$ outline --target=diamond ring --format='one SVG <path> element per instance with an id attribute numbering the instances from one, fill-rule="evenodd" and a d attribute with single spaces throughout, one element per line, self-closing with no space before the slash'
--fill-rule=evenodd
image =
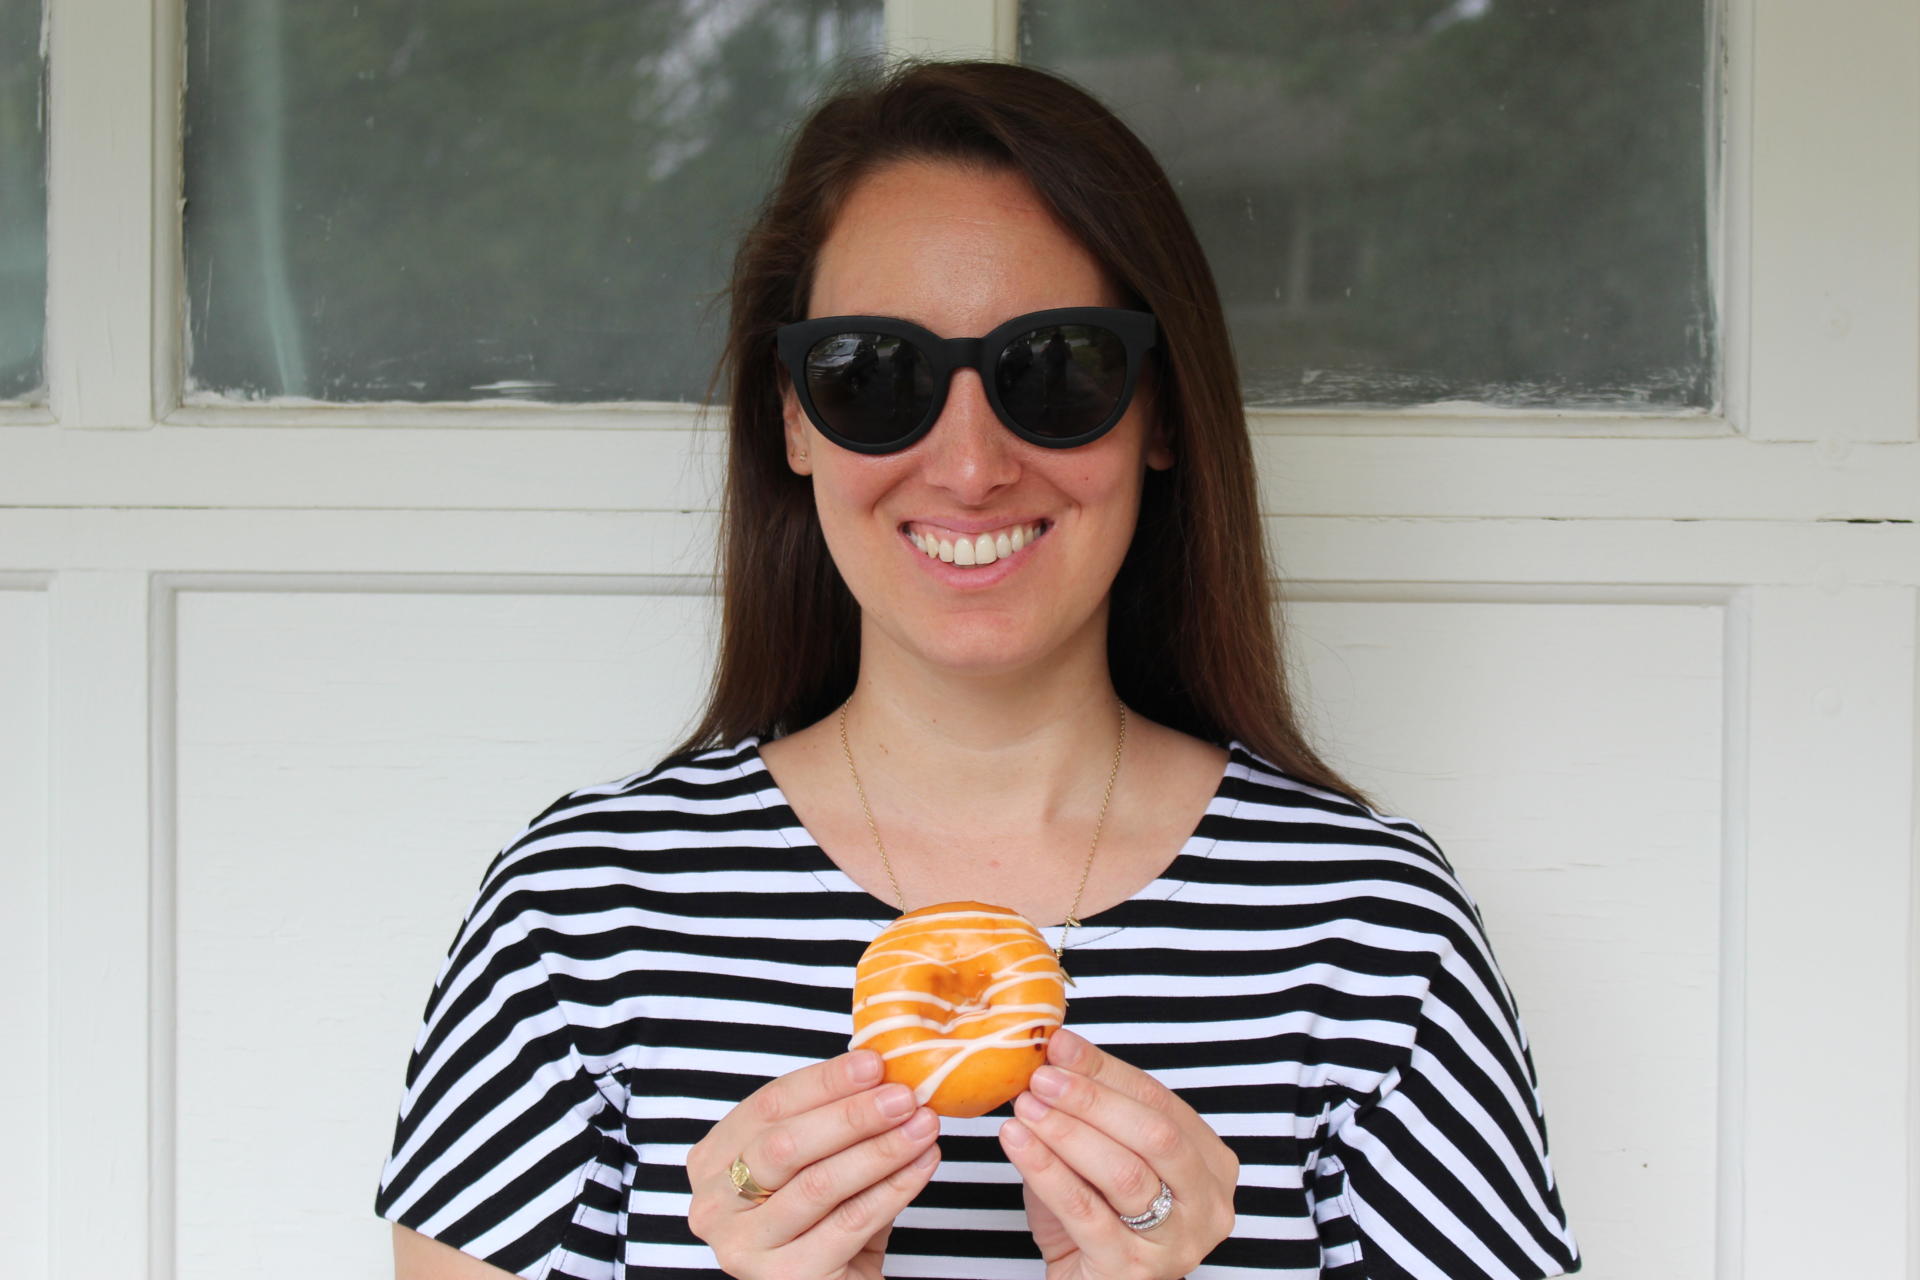
<path id="1" fill-rule="evenodd" d="M 1147 1209 L 1137 1216 L 1119 1215 L 1121 1223 L 1137 1231 L 1148 1231 L 1160 1225 L 1169 1217 L 1174 1204 L 1172 1192 L 1162 1179 L 1158 1192 Z"/>

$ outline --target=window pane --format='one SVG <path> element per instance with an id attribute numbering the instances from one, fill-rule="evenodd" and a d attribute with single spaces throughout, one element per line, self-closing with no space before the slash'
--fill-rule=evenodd
<path id="1" fill-rule="evenodd" d="M 1207 249 L 1228 309 L 1250 404 L 1400 406 L 1455 399 L 1518 406 L 1621 408 L 1708 407 L 1716 402 L 1716 334 L 1706 269 L 1705 11 L 1682 0 L 1398 0 L 1359 5 L 1340 0 L 1168 6 L 1157 0 L 1022 0 L 1022 59 L 1063 72 L 1102 96 L 1146 138 L 1168 169 Z"/>
<path id="2" fill-rule="evenodd" d="M 735 239 L 762 196 L 785 129 L 842 58 L 882 44 L 882 0 L 561 0 L 398 5 L 332 0 L 188 0 L 187 227 L 192 389 L 252 397 L 287 395 L 334 401 L 524 398 L 558 401 L 702 399 L 725 333 L 724 287 Z"/>
<path id="3" fill-rule="evenodd" d="M 42 9 L 34 0 L 0 0 L 0 400 L 44 401 L 44 342 L 46 287 L 46 174 L 43 96 Z"/>

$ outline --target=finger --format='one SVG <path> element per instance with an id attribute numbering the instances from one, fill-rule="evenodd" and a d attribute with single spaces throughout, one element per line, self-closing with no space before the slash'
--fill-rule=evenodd
<path id="1" fill-rule="evenodd" d="M 917 1105 L 912 1090 L 896 1081 L 832 1102 L 781 1121 L 747 1138 L 740 1154 L 762 1186 L 776 1192 L 807 1168 L 872 1136 L 883 1134 L 915 1116 Z"/>
<path id="2" fill-rule="evenodd" d="M 1189 1140 L 1205 1148 L 1218 1140 L 1213 1130 L 1191 1105 L 1149 1073 L 1106 1052 L 1083 1037 L 1060 1028 L 1049 1038 L 1048 1065 L 1094 1081 L 1172 1118 Z M 1036 1077 L 1047 1069 L 1043 1066 Z"/>
<path id="3" fill-rule="evenodd" d="M 940 1161 L 940 1148 L 930 1141 L 916 1156 L 830 1207 L 782 1254 L 783 1268 L 790 1257 L 793 1264 L 785 1273 L 798 1276 L 831 1274 L 857 1254 L 876 1234 L 889 1229 L 901 1212 L 914 1200 L 931 1179 Z"/>
<path id="4" fill-rule="evenodd" d="M 1182 1099 L 1149 1073 L 1105 1051 L 1085 1038 L 1063 1027 L 1056 1030 L 1048 1039 L 1047 1062 L 1056 1067 L 1099 1081 L 1145 1104 L 1167 1110 L 1171 1114 L 1198 1118 L 1198 1114 Z"/>
<path id="5" fill-rule="evenodd" d="M 1191 1188 L 1204 1173 L 1155 1164 L 1124 1142 L 1061 1109 L 1051 1107 L 1030 1093 L 1022 1093 L 1015 1101 L 1015 1114 L 1031 1132 L 1101 1195 L 1115 1213 L 1132 1216 L 1145 1212 L 1158 1192 L 1164 1167 L 1169 1180 Z M 1158 1123 L 1173 1131 L 1172 1123 L 1154 1113 Z"/>
<path id="6" fill-rule="evenodd" d="M 880 1082 L 883 1067 L 877 1052 L 861 1049 L 784 1074 L 757 1089 L 720 1119 L 689 1152 L 687 1169 L 697 1184 L 717 1171 L 724 1177 L 734 1157 L 741 1155 L 749 1139 L 783 1120 L 871 1089 Z M 760 1167 L 752 1166 L 756 1179 L 762 1180 Z M 763 1185 L 777 1185 L 763 1179 Z"/>
<path id="7" fill-rule="evenodd" d="M 856 1142 L 804 1166 L 757 1207 L 740 1200 L 751 1247 L 766 1249 L 781 1247 L 806 1236 L 857 1197 L 909 1169 L 930 1149 L 937 1154 L 938 1116 L 929 1109 L 920 1107 L 908 1120 L 863 1141 Z M 836 1238 L 832 1230 L 824 1238 Z M 844 1220 L 858 1215 L 842 1214 Z"/>
<path id="8" fill-rule="evenodd" d="M 1125 1243 L 1122 1236 L 1130 1233 L 1102 1193 L 1083 1178 L 1022 1120 L 1016 1118 L 1005 1121 L 998 1132 L 1002 1148 L 1021 1176 L 1026 1188 L 1054 1213 L 1077 1248 L 1090 1257 L 1108 1257 Z"/>
<path id="9" fill-rule="evenodd" d="M 1157 1175 L 1149 1185 L 1147 1201 L 1163 1176 L 1171 1185 L 1193 1187 L 1202 1180 L 1213 1181 L 1209 1160 L 1225 1151 L 1224 1142 L 1201 1120 L 1199 1135 L 1169 1112 L 1142 1102 L 1100 1081 L 1045 1065 L 1035 1072 L 1028 1086 L 1032 1094 L 1024 1114 L 1054 1147 L 1071 1134 L 1077 1139 L 1076 1151 L 1085 1150 L 1091 1159 L 1103 1159 L 1107 1150 L 1074 1121 L 1132 1154 Z M 1114 1200 L 1115 1207 L 1134 1214 L 1145 1208 L 1145 1200 Z M 1075 1162 L 1087 1174 L 1099 1167 Z M 1125 1163 L 1115 1158 L 1103 1160 L 1108 1165 Z"/>

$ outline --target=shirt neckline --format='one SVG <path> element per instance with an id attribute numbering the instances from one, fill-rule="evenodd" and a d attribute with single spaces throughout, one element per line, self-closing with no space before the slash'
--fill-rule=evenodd
<path id="1" fill-rule="evenodd" d="M 1228 759 L 1195 828 L 1156 876 L 1132 896 L 1110 907 L 1081 918 L 1077 929 L 1088 931 L 1074 938 L 1075 945 L 1084 945 L 1125 928 L 1124 916 L 1139 902 L 1171 900 L 1187 888 L 1188 880 L 1171 878 L 1168 873 L 1185 857 L 1210 858 L 1217 839 L 1201 834 L 1211 816 L 1231 816 L 1240 802 L 1225 795 L 1228 780 L 1245 773 L 1235 756 L 1248 750 L 1237 738 L 1227 743 Z M 863 913 L 877 926 L 900 915 L 898 906 L 869 894 L 831 859 L 800 818 L 760 754 L 760 735 L 748 735 L 736 745 L 746 753 L 736 768 L 744 781 L 757 774 L 761 784 L 755 797 L 764 809 L 782 808 L 790 819 L 779 832 L 792 849 L 811 856 L 818 865 L 808 868 L 822 887 L 832 892 L 852 894 L 863 902 Z M 829 883 L 820 877 L 827 872 L 838 877 L 844 888 Z M 1041 924 L 1042 929 L 1059 929 L 1061 922 Z"/>

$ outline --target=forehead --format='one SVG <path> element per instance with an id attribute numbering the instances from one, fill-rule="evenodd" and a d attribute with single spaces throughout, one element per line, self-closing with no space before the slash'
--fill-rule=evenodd
<path id="1" fill-rule="evenodd" d="M 861 179 L 847 195 L 816 258 L 809 315 L 882 314 L 917 321 L 938 332 L 979 333 L 1010 316 L 1057 306 L 1120 305 L 1118 292 L 1095 257 L 1058 220 L 1032 185 L 1018 172 L 912 159 L 888 164 Z"/>

